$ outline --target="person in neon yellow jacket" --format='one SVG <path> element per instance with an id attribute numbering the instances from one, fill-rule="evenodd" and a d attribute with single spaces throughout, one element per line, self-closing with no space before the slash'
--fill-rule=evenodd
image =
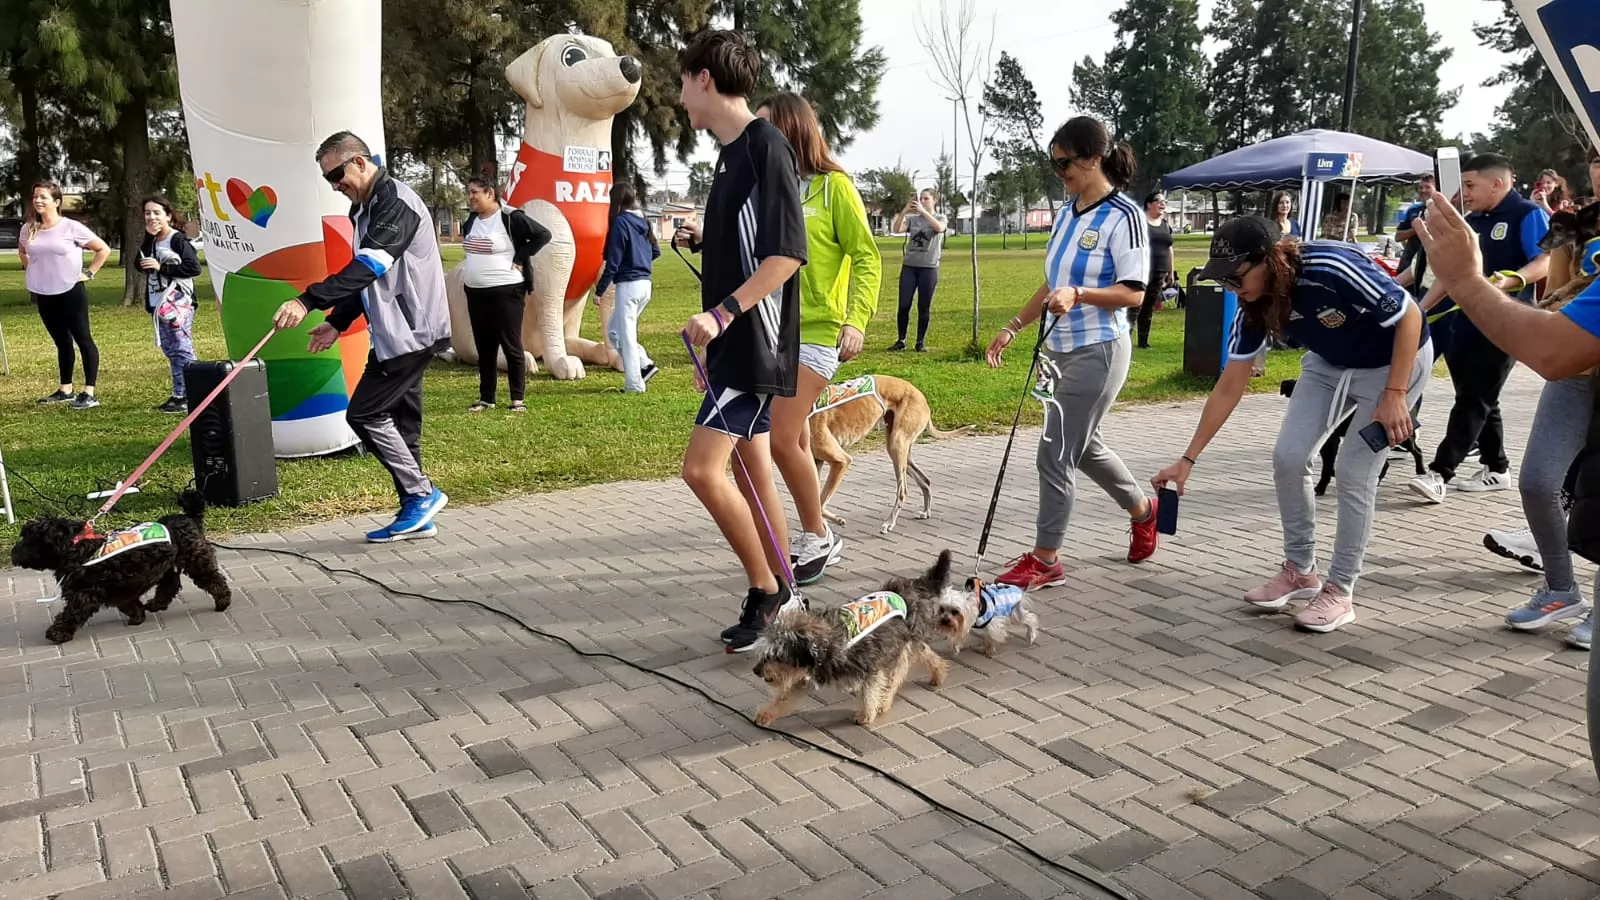
<path id="1" fill-rule="evenodd" d="M 808 263 L 801 269 L 800 365 L 796 396 L 774 398 L 771 414 L 772 455 L 794 500 L 802 529 L 792 539 L 790 550 L 797 582 L 808 585 L 820 579 L 828 566 L 840 560 L 844 544 L 823 519 L 818 476 L 811 452 L 808 418 L 819 395 L 835 375 L 840 365 L 861 353 L 865 331 L 876 310 L 880 289 L 882 264 L 861 197 L 853 182 L 831 155 L 812 106 L 799 95 L 785 92 L 773 95 L 759 107 L 756 114 L 771 121 L 792 145 L 799 165 L 807 236 Z"/>

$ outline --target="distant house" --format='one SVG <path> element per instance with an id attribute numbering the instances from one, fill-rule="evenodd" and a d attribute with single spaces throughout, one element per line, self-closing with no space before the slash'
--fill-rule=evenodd
<path id="1" fill-rule="evenodd" d="M 647 206 L 644 211 L 646 219 L 651 222 L 658 241 L 666 244 L 681 226 L 690 223 L 698 223 L 703 217 L 704 207 L 688 203 L 672 202 L 656 206 Z"/>

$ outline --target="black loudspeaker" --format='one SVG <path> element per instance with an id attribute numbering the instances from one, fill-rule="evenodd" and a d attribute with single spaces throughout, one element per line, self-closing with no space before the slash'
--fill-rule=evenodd
<path id="1" fill-rule="evenodd" d="M 1213 283 L 1198 283 L 1188 288 L 1184 327 L 1183 371 L 1189 375 L 1210 378 L 1218 378 L 1226 364 L 1225 353 L 1232 321 L 1226 314 L 1223 288 Z"/>
<path id="2" fill-rule="evenodd" d="M 230 361 L 198 361 L 185 366 L 186 397 L 191 411 L 215 389 L 233 368 L 241 369 L 223 392 L 191 423 L 190 438 L 196 479 L 209 505 L 233 507 L 278 495 L 278 488 L 265 364 L 259 359 L 240 366 Z"/>

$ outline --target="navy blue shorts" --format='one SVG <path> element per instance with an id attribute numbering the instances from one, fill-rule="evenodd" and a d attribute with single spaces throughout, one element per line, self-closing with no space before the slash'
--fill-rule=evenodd
<path id="1" fill-rule="evenodd" d="M 770 419 L 771 395 L 750 393 L 727 388 L 707 390 L 694 424 L 743 440 L 751 440 L 756 436 L 770 433 Z"/>

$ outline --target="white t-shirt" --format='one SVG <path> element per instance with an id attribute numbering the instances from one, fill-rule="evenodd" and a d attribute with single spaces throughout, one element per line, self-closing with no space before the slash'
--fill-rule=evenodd
<path id="1" fill-rule="evenodd" d="M 513 245 L 504 225 L 501 212 L 497 211 L 488 218 L 479 217 L 471 222 L 469 232 L 463 242 L 466 253 L 465 285 L 474 288 L 486 288 L 523 283 L 523 275 L 513 267 Z"/>

